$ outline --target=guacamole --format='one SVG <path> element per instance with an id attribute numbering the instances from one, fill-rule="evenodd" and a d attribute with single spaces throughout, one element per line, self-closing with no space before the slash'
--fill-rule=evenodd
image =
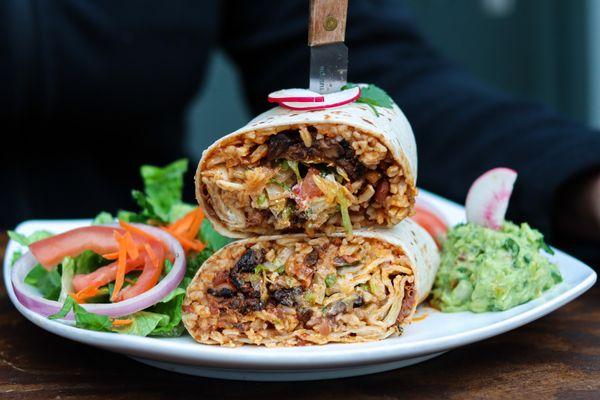
<path id="1" fill-rule="evenodd" d="M 540 296 L 542 292 L 563 281 L 558 267 L 541 254 L 540 250 L 553 254 L 552 249 L 544 243 L 542 234 L 525 223 L 519 226 L 510 222 L 505 222 L 501 229 L 497 231 L 473 224 L 462 224 L 451 229 L 443 246 L 440 268 L 437 274 L 433 291 L 432 305 L 446 312 L 468 311 L 477 312 L 506 310 Z"/>

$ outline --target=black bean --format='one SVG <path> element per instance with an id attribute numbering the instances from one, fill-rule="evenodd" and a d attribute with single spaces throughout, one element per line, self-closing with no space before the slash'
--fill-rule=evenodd
<path id="1" fill-rule="evenodd" d="M 302 296 L 302 288 L 298 286 L 293 288 L 285 288 L 274 290 L 270 295 L 270 296 L 276 304 L 284 305 L 290 307 L 294 306 L 297 302 L 297 297 Z"/>
<path id="2" fill-rule="evenodd" d="M 327 307 L 326 315 L 330 317 L 335 316 L 346 311 L 347 307 L 345 303 L 342 301 L 338 301 Z"/>
<path id="3" fill-rule="evenodd" d="M 264 261 L 264 250 L 260 249 L 249 248 L 241 257 L 236 264 L 234 268 L 239 272 L 253 272 L 256 266 Z"/>
<path id="4" fill-rule="evenodd" d="M 213 295 L 211 296 L 226 298 L 230 298 L 234 296 L 234 294 L 233 290 L 227 287 L 223 287 L 218 289 L 210 288 L 207 290 L 208 294 Z"/>
<path id="5" fill-rule="evenodd" d="M 353 307 L 360 307 L 364 305 L 364 300 L 362 296 L 357 296 L 354 301 L 353 303 Z"/>
<path id="6" fill-rule="evenodd" d="M 319 259 L 319 252 L 315 247 L 310 253 L 305 256 L 304 260 L 304 264 L 309 267 L 314 267 L 317 263 Z"/>
<path id="7" fill-rule="evenodd" d="M 298 310 L 297 311 L 297 317 L 299 321 L 303 326 L 312 318 L 313 312 L 311 309 L 307 308 L 303 308 Z"/>

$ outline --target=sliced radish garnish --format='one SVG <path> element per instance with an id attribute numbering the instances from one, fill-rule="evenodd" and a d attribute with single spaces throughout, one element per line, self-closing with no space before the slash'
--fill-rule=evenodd
<path id="1" fill-rule="evenodd" d="M 517 177 L 517 172 L 508 168 L 495 168 L 488 171 L 475 180 L 468 192 L 465 205 L 467 218 L 467 221 L 473 223 L 496 230 L 500 229 L 504 220 L 515 181 Z"/>
<path id="2" fill-rule="evenodd" d="M 356 101 L 360 96 L 361 92 L 359 87 L 355 87 L 348 89 L 323 95 L 325 100 L 321 102 L 300 102 L 284 101 L 280 102 L 280 106 L 295 110 L 317 110 L 336 107 Z"/>
<path id="3" fill-rule="evenodd" d="M 293 89 L 285 89 L 277 91 L 270 93 L 268 97 L 268 101 L 272 103 L 291 102 L 317 102 L 321 103 L 324 102 L 325 97 L 319 93 L 306 89 L 301 89 L 295 88 Z"/>

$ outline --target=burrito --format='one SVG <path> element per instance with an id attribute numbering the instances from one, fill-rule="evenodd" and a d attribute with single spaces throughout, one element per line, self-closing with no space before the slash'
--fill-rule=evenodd
<path id="1" fill-rule="evenodd" d="M 396 104 L 391 108 L 372 108 L 365 104 L 353 103 L 348 105 L 324 110 L 298 111 L 277 107 L 258 116 L 244 127 L 220 139 L 204 152 L 196 173 L 196 193 L 198 201 L 220 234 L 238 238 L 263 234 L 304 232 L 310 234 L 321 232 L 330 233 L 344 229 L 349 233 L 353 228 L 394 226 L 412 212 L 416 190 L 417 159 L 415 141 L 410 125 Z"/>
<path id="2" fill-rule="evenodd" d="M 402 333 L 402 327 L 410 322 L 418 303 L 424 300 L 430 291 L 439 262 L 438 250 L 432 238 L 417 224 L 408 219 L 391 229 L 358 230 L 350 237 L 340 233 L 310 237 L 305 234 L 296 234 L 256 237 L 233 242 L 210 257 L 198 271 L 188 287 L 182 308 L 185 327 L 194 339 L 201 343 L 234 346 L 249 344 L 271 346 L 295 346 L 341 342 L 359 342 L 379 340 Z"/>

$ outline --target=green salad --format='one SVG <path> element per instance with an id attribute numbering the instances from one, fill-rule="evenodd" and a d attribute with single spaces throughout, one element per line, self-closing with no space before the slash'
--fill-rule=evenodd
<path id="1" fill-rule="evenodd" d="M 126 324 L 116 324 L 114 319 L 87 311 L 84 305 L 78 304 L 78 298 L 73 293 L 73 277 L 91 273 L 108 264 L 109 260 L 88 250 L 73 258 L 66 256 L 57 267 L 49 270 L 38 264 L 25 276 L 24 283 L 36 288 L 45 299 L 62 302 L 62 310 L 49 318 L 63 318 L 72 310 L 76 326 L 85 329 L 131 334 L 142 336 L 172 337 L 182 335 L 185 330 L 181 318 L 181 307 L 185 294 L 185 290 L 198 269 L 210 255 L 231 241 L 216 232 L 208 220 L 203 219 L 193 240 L 203 244 L 201 251 L 186 249 L 186 270 L 185 277 L 177 287 L 157 303 L 141 311 L 126 316 Z M 132 194 L 139 207 L 138 211 L 118 211 L 116 219 L 127 222 L 137 222 L 167 228 L 198 207 L 182 201 L 183 177 L 187 170 L 188 160 L 182 159 L 163 167 L 145 165 L 140 168 L 144 184 L 144 191 L 133 190 Z M 10 238 L 25 247 L 53 235 L 50 231 L 40 231 L 28 236 L 15 232 L 9 232 Z M 85 303 L 108 303 L 115 285 L 113 281 L 107 285 L 100 287 L 90 298 L 86 298 Z M 110 212 L 102 212 L 94 219 L 92 224 L 115 223 L 115 218 Z M 173 266 L 167 258 L 162 269 L 162 276 L 168 274 Z M 125 276 L 130 281 L 135 281 L 140 272 L 132 271 Z M 11 261 L 13 265 L 22 256 L 22 251 L 16 251 Z"/>
<path id="2" fill-rule="evenodd" d="M 505 221 L 500 230 L 494 230 L 470 223 L 458 225 L 450 230 L 443 246 L 440 267 L 435 280 L 431 304 L 445 312 L 471 311 L 475 312 L 498 311 L 506 310 L 538 297 L 545 291 L 562 281 L 561 275 L 557 266 L 549 261 L 541 252 L 553 254 L 552 249 L 544 242 L 542 234 L 525 223 L 518 225 Z"/>

